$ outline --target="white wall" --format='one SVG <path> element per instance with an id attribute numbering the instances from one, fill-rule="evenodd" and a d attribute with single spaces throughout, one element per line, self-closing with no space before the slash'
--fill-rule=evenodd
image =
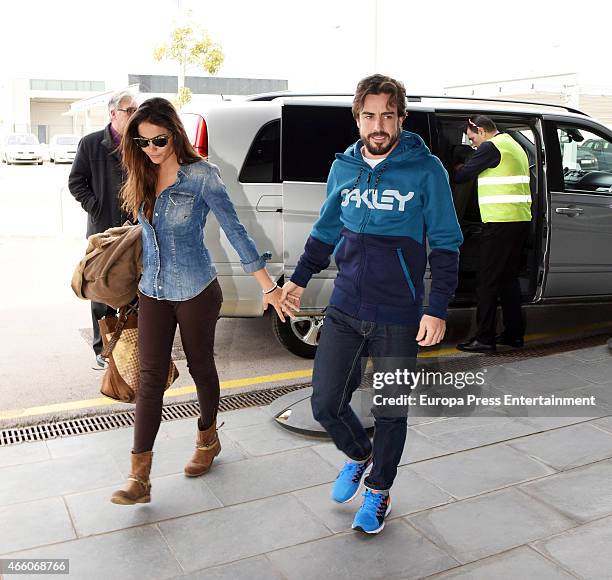
<path id="1" fill-rule="evenodd" d="M 0 87 L 0 131 L 5 134 L 15 132 L 30 132 L 30 113 L 28 93 L 29 81 L 26 79 L 9 79 L 4 81 Z"/>
<path id="2" fill-rule="evenodd" d="M 46 136 L 47 144 L 54 135 L 62 133 L 72 133 L 73 129 L 72 118 L 67 116 L 62 116 L 69 108 L 71 101 L 40 102 L 33 99 L 30 104 L 30 117 L 32 130 L 35 134 L 37 125 L 43 125 L 47 127 Z"/>

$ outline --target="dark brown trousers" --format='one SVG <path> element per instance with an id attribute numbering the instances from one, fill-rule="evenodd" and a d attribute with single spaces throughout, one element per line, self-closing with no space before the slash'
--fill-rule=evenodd
<path id="1" fill-rule="evenodd" d="M 195 382 L 201 415 L 199 423 L 200 428 L 208 428 L 216 419 L 220 393 L 219 381 L 214 358 L 214 347 L 215 329 L 222 301 L 222 293 L 218 281 L 214 281 L 196 297 L 185 301 L 156 300 L 141 294 L 139 299 L 138 332 L 140 367 L 140 385 L 136 401 L 134 443 L 134 454 L 152 450 L 161 421 L 164 387 L 166 382 L 176 328 L 178 324 L 189 371 Z"/>

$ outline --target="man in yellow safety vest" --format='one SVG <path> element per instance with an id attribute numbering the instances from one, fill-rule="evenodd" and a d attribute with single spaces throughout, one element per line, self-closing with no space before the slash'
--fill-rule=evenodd
<path id="1" fill-rule="evenodd" d="M 466 134 L 477 150 L 469 161 L 455 170 L 454 181 L 458 183 L 468 181 L 478 176 L 478 199 L 483 228 L 479 249 L 479 265 L 477 295 L 477 334 L 466 342 L 456 345 L 459 350 L 470 352 L 488 352 L 496 350 L 496 343 L 516 347 L 524 346 L 524 326 L 522 317 L 520 284 L 518 279 L 522 249 L 530 230 L 531 214 L 531 199 L 529 162 L 526 154 L 522 148 L 510 135 L 499 132 L 494 122 L 487 116 L 479 115 L 468 120 Z M 496 337 L 496 315 L 498 296 L 501 303 L 504 327 L 504 332 Z"/>

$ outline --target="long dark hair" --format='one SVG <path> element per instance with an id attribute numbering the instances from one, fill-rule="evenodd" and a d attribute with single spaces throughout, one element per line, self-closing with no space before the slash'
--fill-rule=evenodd
<path id="1" fill-rule="evenodd" d="M 147 122 L 164 128 L 172 137 L 172 145 L 177 156 L 179 163 L 184 164 L 192 163 L 202 159 L 190 142 L 183 125 L 174 107 L 171 102 L 163 98 L 156 97 L 144 101 L 130 119 L 126 127 L 121 141 L 122 163 L 127 172 L 127 179 L 121 189 L 120 194 L 122 205 L 126 212 L 137 218 L 139 208 L 144 203 L 144 213 L 150 220 L 156 196 L 156 186 L 159 168 L 134 141 L 134 137 L 139 137 L 138 129 L 141 122 Z"/>

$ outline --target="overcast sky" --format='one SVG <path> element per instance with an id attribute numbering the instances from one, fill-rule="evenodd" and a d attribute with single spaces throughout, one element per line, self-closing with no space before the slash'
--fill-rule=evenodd
<path id="1" fill-rule="evenodd" d="M 504 13 L 497 2 L 477 0 L 463 2 L 447 0 L 279 0 L 241 1 L 180 0 L 181 9 L 193 9 L 193 20 L 207 29 L 227 56 L 218 76 L 289 79 L 289 89 L 317 91 L 351 91 L 358 79 L 377 70 L 404 80 L 409 92 L 440 90 L 443 86 L 558 73 L 579 72 L 581 82 L 592 85 L 612 85 L 607 17 L 597 12 L 607 3 L 590 3 L 561 0 L 511 0 L 511 14 Z M 155 47 L 165 41 L 178 13 L 179 0 L 38 0 L 3 4 L 0 44 L 2 58 L 1 77 L 88 79 L 124 79 L 127 73 L 153 74 L 176 74 L 172 64 L 156 64 L 151 55 Z"/>

